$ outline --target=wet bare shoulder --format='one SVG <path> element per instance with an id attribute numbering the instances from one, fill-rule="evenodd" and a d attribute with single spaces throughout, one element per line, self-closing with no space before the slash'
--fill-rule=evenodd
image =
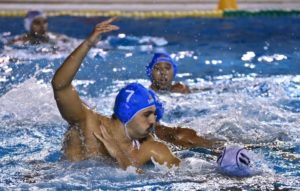
<path id="1" fill-rule="evenodd" d="M 172 87 L 171 91 L 175 93 L 185 93 L 183 94 L 189 93 L 191 92 L 188 86 L 182 83 L 178 82 L 176 82 L 176 83 L 172 85 Z"/>

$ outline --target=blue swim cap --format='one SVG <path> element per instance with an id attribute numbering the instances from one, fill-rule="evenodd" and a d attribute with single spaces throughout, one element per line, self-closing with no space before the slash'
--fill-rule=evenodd
<path id="1" fill-rule="evenodd" d="M 217 161 L 219 170 L 224 174 L 229 176 L 244 177 L 252 176 L 258 174 L 258 170 L 257 172 L 250 164 L 252 159 L 251 159 L 249 154 L 245 148 L 238 146 L 225 147 L 222 153 L 218 158 Z"/>
<path id="2" fill-rule="evenodd" d="M 26 31 L 30 31 L 31 27 L 31 25 L 34 19 L 38 17 L 40 17 L 47 18 L 45 13 L 41 11 L 37 10 L 31 10 L 33 11 L 28 11 L 24 19 L 24 26 L 26 30 Z"/>
<path id="3" fill-rule="evenodd" d="M 156 106 L 156 112 L 157 110 L 159 114 L 160 115 L 156 117 L 162 118 L 163 110 L 162 105 L 159 105 L 160 102 L 154 92 L 151 92 L 146 88 L 142 85 L 138 83 L 131 83 L 121 89 L 116 98 L 114 108 L 114 113 L 121 122 L 126 125 L 127 123 L 131 121 L 138 112 L 142 110 L 152 106 Z"/>
<path id="4" fill-rule="evenodd" d="M 155 115 L 156 113 L 156 121 L 158 121 L 163 117 L 164 111 L 163 105 L 159 99 L 158 97 L 153 90 L 150 89 L 149 92 L 153 97 L 154 99 L 156 110 Z"/>
<path id="5" fill-rule="evenodd" d="M 177 66 L 173 59 L 171 58 L 169 54 L 165 53 L 155 53 L 151 61 L 148 65 L 147 67 L 146 65 L 146 71 L 147 75 L 150 79 L 152 81 L 153 79 L 152 75 L 152 71 L 155 65 L 161 62 L 166 62 L 172 65 L 173 69 L 173 78 L 175 78 L 177 71 Z"/>

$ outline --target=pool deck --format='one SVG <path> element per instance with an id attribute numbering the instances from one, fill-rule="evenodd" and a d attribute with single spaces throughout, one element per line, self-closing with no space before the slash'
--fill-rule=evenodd
<path id="1" fill-rule="evenodd" d="M 217 8 L 218 0 L 85 0 L 83 4 L 82 0 L 14 0 L 0 0 L 0 11 L 21 10 L 30 10 L 34 9 L 47 10 L 89 10 L 110 11 L 114 10 L 121 11 L 178 11 L 201 10 L 214 10 Z M 300 0 L 238 0 L 238 6 L 240 10 L 269 10 L 273 9 L 282 10 L 300 10 Z"/>

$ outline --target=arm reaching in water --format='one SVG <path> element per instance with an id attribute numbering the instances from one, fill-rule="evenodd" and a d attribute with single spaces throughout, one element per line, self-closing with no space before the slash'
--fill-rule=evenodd
<path id="1" fill-rule="evenodd" d="M 168 127 L 158 124 L 156 126 L 155 132 L 158 138 L 167 142 L 169 142 L 175 145 L 179 146 L 188 147 L 186 148 L 199 147 L 212 148 L 221 146 L 223 144 L 220 142 L 218 142 L 214 140 L 210 140 L 206 139 L 205 138 L 198 135 L 197 134 L 193 129 L 177 127 L 173 128 L 172 127 Z"/>
<path id="2" fill-rule="evenodd" d="M 78 70 L 79 69 L 84 58 L 90 49 L 98 40 L 101 34 L 119 29 L 117 26 L 110 24 L 117 19 L 115 17 L 107 20 L 96 25 L 93 31 L 88 38 L 77 47 L 68 57 L 64 62 L 61 67 L 57 70 L 52 80 L 52 85 L 54 93 L 55 98 L 60 112 L 64 119 L 71 124 L 77 124 L 83 122 L 85 119 L 85 114 L 88 109 L 86 105 L 80 100 L 78 94 L 74 88 L 71 83 Z"/>

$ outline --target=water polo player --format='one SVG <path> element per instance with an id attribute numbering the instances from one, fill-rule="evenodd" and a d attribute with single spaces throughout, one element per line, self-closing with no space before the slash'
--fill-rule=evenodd
<path id="1" fill-rule="evenodd" d="M 50 43 L 54 43 L 59 40 L 63 41 L 67 41 L 67 37 L 63 35 L 57 34 L 50 32 L 48 32 L 48 19 L 46 15 L 43 11 L 35 10 L 31 10 L 33 11 L 28 11 L 24 19 L 24 27 L 26 31 L 26 33 L 16 37 L 7 44 L 22 44 L 26 43 L 33 44 Z"/>
<path id="2" fill-rule="evenodd" d="M 169 54 L 165 53 L 155 53 L 151 61 L 146 68 L 146 71 L 147 75 L 151 81 L 151 83 L 150 88 L 154 90 L 155 91 L 167 91 L 181 93 L 190 93 L 190 91 L 189 87 L 179 82 L 173 83 L 173 81 L 176 75 L 177 71 L 177 65 L 173 59 L 171 58 Z"/>
<path id="3" fill-rule="evenodd" d="M 92 46 L 98 41 L 101 34 L 119 29 L 117 26 L 111 24 L 116 18 L 112 18 L 97 25 L 89 37 L 78 46 L 68 57 L 56 72 L 52 80 L 52 83 L 55 99 L 62 117 L 71 125 L 65 136 L 64 147 L 64 154 L 68 160 L 82 160 L 98 156 L 110 156 L 116 159 L 121 167 L 125 169 L 129 166 L 140 166 L 152 159 L 161 164 L 166 164 L 170 167 L 179 165 L 180 161 L 169 149 L 166 145 L 152 136 L 154 129 L 157 137 L 184 146 L 209 146 L 211 142 L 197 135 L 194 130 L 185 128 L 173 128 L 161 126 L 156 122 L 163 116 L 163 109 L 161 104 L 153 91 L 148 89 L 137 83 L 133 83 L 129 84 L 119 91 L 115 101 L 114 112 L 113 117 L 107 117 L 96 112 L 83 103 L 72 85 L 72 81 L 80 67 L 82 61 Z"/>

